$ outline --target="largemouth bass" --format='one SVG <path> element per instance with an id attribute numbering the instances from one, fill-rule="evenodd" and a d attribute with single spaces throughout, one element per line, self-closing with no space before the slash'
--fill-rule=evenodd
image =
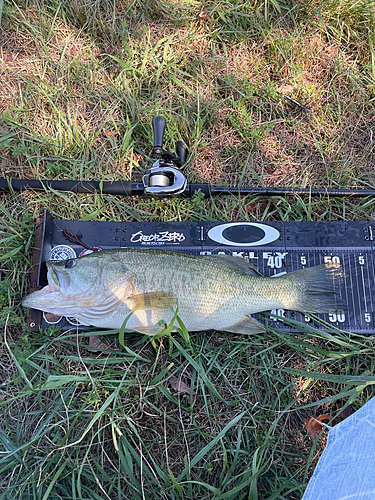
<path id="1" fill-rule="evenodd" d="M 342 268 L 327 264 L 298 270 L 275 278 L 262 277 L 244 258 L 221 255 L 200 256 L 156 249 L 123 249 L 102 251 L 85 256 L 56 263 L 48 262 L 48 285 L 24 298 L 22 305 L 54 314 L 76 318 L 83 325 L 117 329 L 121 327 L 126 317 L 132 313 L 125 327 L 151 336 L 161 331 L 173 318 L 175 309 L 189 331 L 197 331 L 214 329 L 237 333 L 250 334 L 265 331 L 265 327 L 250 315 L 254 313 L 280 308 L 304 312 L 328 312 L 342 308 L 342 304 L 336 298 L 338 282 L 342 274 Z"/>

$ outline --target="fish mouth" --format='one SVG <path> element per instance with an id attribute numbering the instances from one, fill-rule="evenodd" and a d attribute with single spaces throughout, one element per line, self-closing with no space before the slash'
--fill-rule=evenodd
<path id="1" fill-rule="evenodd" d="M 55 289 L 49 285 L 48 285 L 43 288 L 32 293 L 25 297 L 22 301 L 22 306 L 30 308 L 40 310 L 44 312 L 48 312 L 52 314 L 64 316 L 73 316 L 77 313 L 78 305 L 77 301 L 72 298 L 65 296 L 60 289 Z"/>
<path id="2" fill-rule="evenodd" d="M 48 307 L 53 307 L 53 305 L 57 305 L 63 297 L 59 288 L 55 288 L 50 285 L 48 285 L 43 288 L 32 293 L 25 297 L 22 301 L 22 305 L 26 307 L 30 307 L 44 311 L 48 311 Z"/>
<path id="3" fill-rule="evenodd" d="M 22 304 L 23 306 L 47 312 L 51 312 L 64 315 L 71 310 L 72 306 L 76 306 L 76 303 L 72 304 L 71 298 L 67 297 L 64 293 L 68 285 L 68 281 L 67 277 L 57 270 L 51 262 L 47 262 L 48 273 L 47 274 L 48 285 L 41 289 L 31 293 L 22 300 Z"/>

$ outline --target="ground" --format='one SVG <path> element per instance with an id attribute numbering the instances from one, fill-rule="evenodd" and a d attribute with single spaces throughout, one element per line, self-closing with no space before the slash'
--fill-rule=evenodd
<path id="1" fill-rule="evenodd" d="M 326 434 L 313 443 L 305 428 L 308 419 L 327 413 L 333 420 L 344 405 L 359 409 L 373 394 L 373 339 L 343 333 L 325 334 L 316 330 L 296 337 L 273 330 L 249 337 L 223 333 L 179 333 L 152 341 L 138 335 L 101 332 L 101 339 L 115 351 L 89 347 L 87 334 L 64 335 L 53 329 L 35 334 L 25 331 L 25 313 L 19 301 L 28 291 L 35 222 L 46 207 L 57 218 L 95 220 L 247 220 L 374 220 L 374 199 L 236 196 L 169 200 L 29 191 L 0 194 L 1 280 L 0 401 L 2 416 L 0 427 L 0 499 L 111 498 L 299 499 L 325 444 Z M 184 173 L 190 182 L 209 182 L 213 185 L 374 189 L 374 1 L 361 0 L 259 2 L 232 0 L 205 1 L 99 1 L 0 0 L 0 166 L 2 178 L 117 180 L 139 181 L 155 159 L 152 153 L 152 117 L 162 114 L 167 120 L 164 148 L 174 150 L 177 139 L 188 144 L 189 154 Z M 187 385 L 183 394 L 170 382 L 173 376 Z"/>

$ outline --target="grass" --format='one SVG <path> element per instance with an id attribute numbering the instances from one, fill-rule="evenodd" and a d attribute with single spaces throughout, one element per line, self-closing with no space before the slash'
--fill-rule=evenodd
<path id="1" fill-rule="evenodd" d="M 308 328 L 301 337 L 274 331 L 246 338 L 221 332 L 172 334 L 154 340 L 127 333 L 100 332 L 102 340 L 115 350 L 109 354 L 105 349 L 88 347 L 87 334 L 64 334 L 55 329 L 35 334 L 27 333 L 20 298 L 27 293 L 35 220 L 46 207 L 54 217 L 69 219 L 142 221 L 239 220 L 374 220 L 374 200 L 237 197 L 178 199 L 165 200 L 47 192 L 0 193 L 0 329 L 0 499 L 229 499 L 300 499 L 323 448 L 325 436 L 313 445 L 305 430 L 305 421 L 326 412 L 334 418 L 346 404 L 358 408 L 374 395 L 374 339 L 334 331 L 330 335 Z M 217 185 L 374 188 L 374 2 L 369 0 L 320 2 L 218 0 L 214 2 L 117 0 L 98 2 L 39 0 L 0 0 L 0 177 L 52 179 L 125 180 L 139 181 L 152 162 L 152 117 L 161 114 L 168 119 L 164 147 L 173 150 L 178 139 L 189 145 L 189 156 L 184 171 L 189 180 Z M 190 390 L 179 395 L 169 382 L 172 376 L 180 377 Z M 311 109 L 311 113 L 287 101 L 279 90 L 289 85 L 288 95 Z"/>

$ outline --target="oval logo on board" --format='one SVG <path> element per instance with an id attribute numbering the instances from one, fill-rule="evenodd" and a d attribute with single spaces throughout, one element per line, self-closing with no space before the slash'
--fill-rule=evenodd
<path id="1" fill-rule="evenodd" d="M 280 235 L 278 230 L 270 226 L 259 223 L 237 222 L 233 223 L 221 224 L 210 229 L 207 236 L 212 240 L 218 243 L 229 246 L 236 246 L 247 247 L 265 245 L 270 243 L 278 239 Z"/>

